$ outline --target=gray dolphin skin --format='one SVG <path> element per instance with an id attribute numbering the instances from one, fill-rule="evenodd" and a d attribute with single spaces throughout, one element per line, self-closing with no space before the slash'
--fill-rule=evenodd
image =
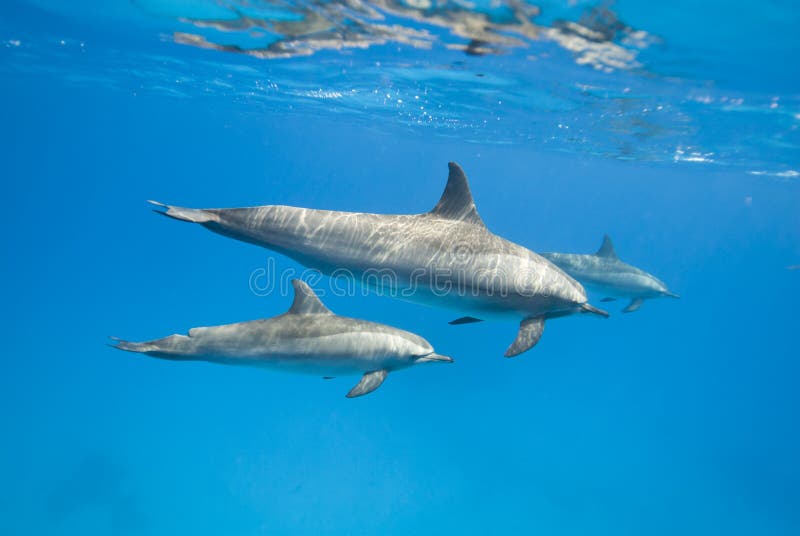
<path id="1" fill-rule="evenodd" d="M 631 300 L 622 312 L 634 312 L 640 308 L 644 300 L 665 296 L 675 298 L 680 296 L 669 291 L 664 283 L 654 276 L 634 266 L 624 263 L 619 259 L 609 236 L 605 235 L 600 249 L 594 254 L 543 253 L 542 255 L 589 288 L 608 295 L 603 301 L 613 301 L 613 297 L 625 298 Z"/>
<path id="2" fill-rule="evenodd" d="M 283 206 L 218 209 L 191 209 L 151 202 L 161 208 L 156 211 L 175 219 L 197 223 L 217 233 L 276 251 L 327 275 L 349 277 L 381 294 L 451 308 L 468 315 L 452 323 L 466 323 L 486 318 L 510 318 L 520 322 L 518 337 L 505 353 L 508 358 L 533 348 L 542 334 L 545 319 L 581 312 L 609 315 L 587 303 L 586 293 L 580 284 L 546 259 L 489 231 L 477 212 L 465 174 L 457 164 L 450 162 L 447 184 L 439 202 L 431 211 L 422 214 L 400 215 L 342 212 Z"/>
<path id="3" fill-rule="evenodd" d="M 222 364 L 247 366 L 311 374 L 329 378 L 342 375 L 363 374 L 361 380 L 346 396 L 351 398 L 368 394 L 379 387 L 390 372 L 419 364 L 432 362 L 451 363 L 454 359 L 436 353 L 426 340 L 412 333 L 382 324 L 335 315 L 323 304 L 306 283 L 294 279 L 295 301 L 286 313 L 273 318 L 209 327 L 200 327 L 189 330 L 188 335 L 171 335 L 164 338 L 138 343 L 116 339 L 114 347 L 163 359 L 183 361 L 203 361 Z"/>

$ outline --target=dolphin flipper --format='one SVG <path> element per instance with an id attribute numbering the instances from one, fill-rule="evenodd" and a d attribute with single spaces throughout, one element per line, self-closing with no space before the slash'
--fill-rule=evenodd
<path id="1" fill-rule="evenodd" d="M 516 339 L 509 348 L 505 352 L 505 357 L 513 357 L 522 353 L 530 349 L 537 344 L 542 335 L 544 328 L 544 317 L 541 316 L 537 317 L 524 319 L 520 324 L 520 328 Z"/>
<path id="2" fill-rule="evenodd" d="M 378 388 L 383 382 L 388 375 L 388 371 L 384 369 L 365 373 L 357 385 L 350 390 L 346 397 L 351 398 L 362 396 L 370 393 Z"/>
<path id="3" fill-rule="evenodd" d="M 641 306 L 644 300 L 640 298 L 634 298 L 623 310 L 624 313 L 628 313 L 637 311 Z"/>
<path id="4" fill-rule="evenodd" d="M 473 323 L 481 322 L 484 320 L 470 316 L 466 316 L 447 322 L 451 325 L 459 325 Z"/>

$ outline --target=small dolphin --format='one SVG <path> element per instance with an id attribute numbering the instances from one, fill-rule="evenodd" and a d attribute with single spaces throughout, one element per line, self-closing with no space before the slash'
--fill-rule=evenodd
<path id="1" fill-rule="evenodd" d="M 584 288 L 560 269 L 534 252 L 491 233 L 478 215 L 465 174 L 457 164 L 450 162 L 447 185 L 438 203 L 430 212 L 410 215 L 390 215 L 330 211 L 284 206 L 220 209 L 191 209 L 151 202 L 166 210 L 162 214 L 180 220 L 198 223 L 217 233 L 283 253 L 304 265 L 330 275 L 345 275 L 379 292 L 413 301 L 430 303 L 458 310 L 467 315 L 454 323 L 466 323 L 489 317 L 510 318 L 521 321 L 517 338 L 504 354 L 509 358 L 533 347 L 541 337 L 545 319 L 586 311 L 608 317 L 605 312 L 588 305 Z"/>
<path id="2" fill-rule="evenodd" d="M 610 296 L 600 301 L 614 301 L 613 297 L 630 298 L 630 302 L 622 312 L 633 312 L 639 309 L 644 300 L 663 296 L 679 298 L 679 296 L 669 291 L 664 283 L 651 274 L 621 261 L 616 254 L 610 237 L 605 234 L 601 247 L 594 255 L 588 254 L 544 253 L 542 255 L 588 287 Z"/>
<path id="3" fill-rule="evenodd" d="M 175 334 L 164 338 L 138 343 L 116 339 L 115 348 L 169 360 L 200 361 L 233 365 L 242 365 L 318 375 L 328 379 L 340 375 L 363 374 L 361 380 L 346 396 L 351 398 L 368 394 L 380 386 L 390 372 L 422 363 L 435 362 L 451 363 L 454 359 L 436 353 L 426 340 L 412 333 L 382 324 L 335 315 L 318 298 L 307 284 L 299 280 L 292 280 L 295 294 L 292 306 L 286 313 L 272 318 L 217 326 L 192 328 L 187 336 Z"/>

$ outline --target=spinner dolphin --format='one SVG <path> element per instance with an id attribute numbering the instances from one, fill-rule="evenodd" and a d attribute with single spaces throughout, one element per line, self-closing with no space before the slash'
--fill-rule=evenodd
<path id="1" fill-rule="evenodd" d="M 629 303 L 622 312 L 634 312 L 640 308 L 644 300 L 663 296 L 675 298 L 680 298 L 677 294 L 670 292 L 664 283 L 653 275 L 620 260 L 616 253 L 610 237 L 605 235 L 600 248 L 594 255 L 588 254 L 546 253 L 541 254 L 588 287 L 606 295 L 602 301 L 612 301 L 617 297 L 631 299 Z"/>
<path id="2" fill-rule="evenodd" d="M 200 224 L 217 233 L 282 253 L 304 265 L 330 275 L 347 275 L 380 293 L 451 308 L 465 315 L 452 323 L 465 323 L 494 317 L 515 319 L 521 323 L 516 339 L 504 354 L 509 358 L 532 348 L 541 337 L 546 319 L 585 311 L 607 316 L 605 312 L 589 305 L 583 287 L 558 267 L 530 250 L 493 234 L 484 224 L 475 206 L 465 173 L 457 164 L 450 162 L 447 185 L 441 198 L 431 211 L 422 214 L 392 215 L 332 211 L 274 205 L 247 208 L 205 209 L 184 208 L 154 202 L 167 217 Z"/>
<path id="3" fill-rule="evenodd" d="M 426 340 L 412 333 L 382 324 L 335 315 L 323 304 L 306 283 L 294 279 L 295 296 L 292 306 L 286 313 L 272 318 L 217 326 L 192 328 L 186 336 L 177 334 L 145 342 L 132 342 L 116 339 L 115 348 L 140 353 L 163 359 L 183 361 L 203 361 L 222 364 L 240 365 L 311 374 L 329 378 L 342 375 L 363 374 L 361 380 L 346 396 L 351 398 L 367 394 L 378 388 L 390 372 L 429 362 L 452 362 L 452 358 L 437 354 Z"/>

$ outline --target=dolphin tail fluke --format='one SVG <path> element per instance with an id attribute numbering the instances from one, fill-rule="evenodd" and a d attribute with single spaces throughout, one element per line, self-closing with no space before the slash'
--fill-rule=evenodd
<path id="1" fill-rule="evenodd" d="M 191 357 L 183 354 L 180 350 L 175 348 L 175 344 L 189 338 L 177 335 L 173 335 L 168 337 L 144 342 L 134 342 L 128 341 L 114 337 L 109 337 L 113 342 L 110 346 L 117 349 L 135 353 L 139 353 L 162 359 L 178 361 L 191 360 Z"/>
<path id="2" fill-rule="evenodd" d="M 155 345 L 146 342 L 140 343 L 128 341 L 115 337 L 108 337 L 114 342 L 109 344 L 111 347 L 122 350 L 131 352 L 144 353 L 151 351 L 156 351 L 157 347 Z"/>
<path id="3" fill-rule="evenodd" d="M 522 320 L 517 337 L 505 353 L 505 357 L 513 357 L 522 353 L 530 349 L 537 344 L 542 335 L 544 328 L 544 317 L 541 316 Z"/>
<path id="4" fill-rule="evenodd" d="M 378 388 L 383 382 L 388 375 L 388 371 L 384 369 L 365 373 L 357 385 L 350 390 L 346 396 L 348 398 L 352 398 L 362 396 L 370 393 Z"/>
<path id="5" fill-rule="evenodd" d="M 201 209 L 196 209 L 173 206 L 150 200 L 147 203 L 160 207 L 153 210 L 155 212 L 178 220 L 196 223 L 204 223 L 216 220 L 216 216 L 211 212 Z"/>

